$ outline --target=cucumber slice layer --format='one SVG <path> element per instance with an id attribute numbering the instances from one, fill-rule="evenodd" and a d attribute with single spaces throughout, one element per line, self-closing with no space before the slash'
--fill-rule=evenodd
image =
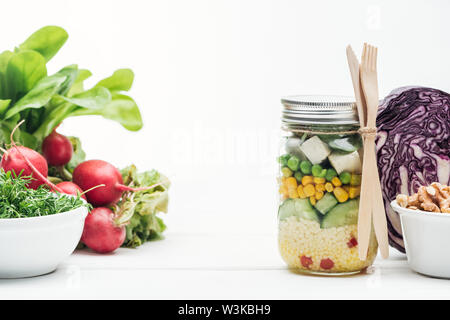
<path id="1" fill-rule="evenodd" d="M 338 204 L 334 207 L 326 214 L 321 223 L 321 228 L 325 228 L 340 227 L 348 225 L 352 225 L 357 224 L 358 218 L 359 203 L 359 199 L 353 199 L 355 200 L 350 200 L 344 203 Z"/>
<path id="2" fill-rule="evenodd" d="M 333 194 L 327 192 L 316 204 L 315 207 L 320 213 L 324 215 L 325 214 L 328 212 L 338 204 L 338 202 L 334 196 Z"/>
<path id="3" fill-rule="evenodd" d="M 279 209 L 278 216 L 279 220 L 284 220 L 291 216 L 294 216 L 300 218 L 320 222 L 319 217 L 316 211 L 310 203 L 309 199 L 287 199 L 282 204 Z"/>

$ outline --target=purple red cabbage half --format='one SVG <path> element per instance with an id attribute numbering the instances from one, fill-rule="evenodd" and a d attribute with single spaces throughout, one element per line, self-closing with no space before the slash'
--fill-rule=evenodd
<path id="1" fill-rule="evenodd" d="M 450 185 L 450 95 L 440 90 L 422 87 L 403 87 L 393 91 L 382 101 L 377 118 L 378 135 L 377 140 L 377 160 L 387 217 L 388 222 L 389 238 L 390 245 L 402 252 L 405 252 L 399 215 L 393 211 L 389 204 L 399 193 L 412 195 L 422 185 L 427 185 L 437 181 L 443 184 Z"/>

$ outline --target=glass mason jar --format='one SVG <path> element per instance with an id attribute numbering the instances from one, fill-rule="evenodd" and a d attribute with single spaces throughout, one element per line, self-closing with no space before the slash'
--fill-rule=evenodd
<path id="1" fill-rule="evenodd" d="M 282 125 L 283 133 L 279 160 L 280 168 L 278 180 L 280 199 L 278 214 L 279 228 L 278 237 L 280 253 L 283 259 L 291 269 L 305 273 L 336 275 L 346 275 L 360 272 L 372 264 L 377 254 L 377 244 L 373 231 L 370 238 L 367 259 L 363 261 L 359 259 L 358 251 L 357 230 L 362 161 L 362 139 L 358 132 L 359 124 L 356 107 L 353 98 L 325 96 L 296 96 L 283 99 Z"/>

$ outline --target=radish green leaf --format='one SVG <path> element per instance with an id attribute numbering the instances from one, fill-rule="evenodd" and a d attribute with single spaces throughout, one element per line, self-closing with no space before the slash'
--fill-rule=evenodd
<path id="1" fill-rule="evenodd" d="M 64 44 L 68 38 L 68 34 L 63 28 L 55 26 L 46 26 L 33 33 L 29 38 L 22 43 L 19 47 L 22 50 L 33 50 L 40 53 L 44 57 L 46 61 L 49 61 L 59 50 Z"/>
<path id="2" fill-rule="evenodd" d="M 80 93 L 84 91 L 84 80 L 85 80 L 91 76 L 92 76 L 92 74 L 89 70 L 85 69 L 80 69 L 79 68 L 77 77 L 74 82 L 72 86 L 67 94 L 68 97 L 71 97 L 76 94 Z"/>
<path id="3" fill-rule="evenodd" d="M 0 116 L 3 115 L 3 114 L 8 107 L 11 101 L 12 100 L 6 99 L 8 100 L 0 100 Z"/>
<path id="4" fill-rule="evenodd" d="M 6 88 L 6 71 L 8 63 L 11 57 L 14 53 L 10 51 L 5 51 L 0 54 L 0 98 L 6 98 L 6 93 L 7 95 Z"/>
<path id="5" fill-rule="evenodd" d="M 77 94 L 71 97 L 60 96 L 62 99 L 75 105 L 91 110 L 100 110 L 104 108 L 111 100 L 111 94 L 109 90 L 103 87 L 96 87 L 91 89 Z"/>
<path id="6" fill-rule="evenodd" d="M 119 122 L 122 126 L 131 131 L 137 131 L 142 128 L 143 124 L 140 112 L 134 100 L 130 97 L 126 95 L 114 93 L 112 95 L 112 100 L 106 105 L 102 108 L 79 109 L 73 112 L 70 116 L 93 115 L 100 115 L 105 118 Z"/>
<path id="7" fill-rule="evenodd" d="M 20 112 L 26 109 L 33 108 L 39 108 L 43 106 L 49 102 L 49 101 L 56 93 L 67 78 L 68 77 L 56 74 L 56 75 L 46 77 L 42 79 L 24 96 L 12 107 L 6 112 L 4 119 L 8 119 Z"/>
<path id="8" fill-rule="evenodd" d="M 101 86 L 106 88 L 112 91 L 127 91 L 131 88 L 134 78 L 134 74 L 132 70 L 128 69 L 117 69 L 113 74 L 113 75 L 98 82 L 96 87 Z"/>
<path id="9" fill-rule="evenodd" d="M 42 55 L 35 51 L 28 50 L 30 51 L 21 51 L 12 55 L 9 60 L 6 70 L 6 86 L 7 98 L 13 99 L 14 101 L 22 96 L 32 89 L 37 83 L 40 80 L 47 75 L 46 62 Z"/>

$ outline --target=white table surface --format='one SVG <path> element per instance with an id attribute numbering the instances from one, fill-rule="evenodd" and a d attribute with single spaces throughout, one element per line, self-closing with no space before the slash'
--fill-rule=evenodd
<path id="1" fill-rule="evenodd" d="M 370 274 L 336 278 L 298 275 L 287 270 L 278 253 L 277 248 L 276 234 L 202 233 L 198 232 L 194 234 L 180 231 L 168 231 L 165 240 L 148 243 L 136 249 L 128 249 L 122 248 L 110 255 L 98 255 L 88 251 L 77 251 L 59 266 L 55 272 L 44 276 L 22 279 L 0 280 L 0 299 L 33 298 L 42 299 L 67 298 L 84 299 L 107 298 L 132 299 L 335 299 L 347 299 L 450 298 L 450 281 L 425 277 L 410 270 L 405 257 L 392 249 L 390 260 L 377 259 Z"/>

